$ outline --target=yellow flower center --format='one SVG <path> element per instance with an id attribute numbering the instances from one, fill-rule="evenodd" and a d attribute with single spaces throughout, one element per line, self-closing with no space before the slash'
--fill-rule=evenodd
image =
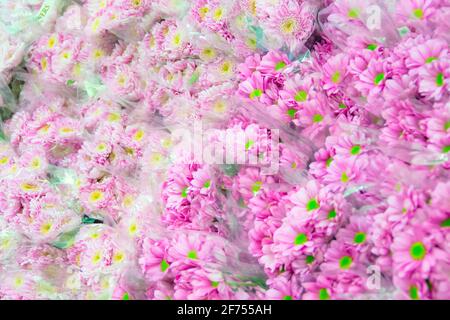
<path id="1" fill-rule="evenodd" d="M 22 277 L 16 277 L 14 280 L 14 284 L 17 288 L 18 287 L 22 286 L 24 281 Z"/>
<path id="2" fill-rule="evenodd" d="M 209 11 L 209 8 L 207 7 L 201 7 L 198 11 L 199 16 L 203 19 Z"/>
<path id="3" fill-rule="evenodd" d="M 71 128 L 68 127 L 64 127 L 62 128 L 58 131 L 62 134 L 72 133 L 74 130 Z"/>
<path id="4" fill-rule="evenodd" d="M 137 229 L 137 225 L 136 223 L 132 223 L 129 227 L 129 231 L 130 235 L 134 235 L 136 232 L 138 228 Z"/>
<path id="5" fill-rule="evenodd" d="M 41 159 L 37 157 L 36 157 L 34 158 L 33 158 L 30 164 L 30 167 L 34 169 L 39 169 L 41 166 Z"/>
<path id="6" fill-rule="evenodd" d="M 150 163 L 153 165 L 159 164 L 162 161 L 163 157 L 160 153 L 153 153 L 150 158 Z"/>
<path id="7" fill-rule="evenodd" d="M 5 165 L 9 163 L 9 158 L 5 156 L 1 158 L 0 159 L 0 165 Z"/>
<path id="8" fill-rule="evenodd" d="M 38 131 L 40 134 L 44 134 L 48 132 L 50 127 L 50 125 L 49 124 L 45 124 L 43 127 L 38 130 Z"/>
<path id="9" fill-rule="evenodd" d="M 62 58 L 67 59 L 69 59 L 71 56 L 72 55 L 68 52 L 64 52 L 61 54 Z"/>
<path id="10" fill-rule="evenodd" d="M 227 108 L 226 104 L 223 100 L 219 100 L 214 103 L 213 110 L 218 113 L 223 113 Z"/>
<path id="11" fill-rule="evenodd" d="M 126 195 L 123 200 L 123 204 L 125 207 L 129 207 L 133 204 L 134 200 L 132 195 Z"/>
<path id="12" fill-rule="evenodd" d="M 120 252 L 116 253 L 113 257 L 113 261 L 116 263 L 119 263 L 123 261 L 125 257 L 124 253 Z"/>
<path id="13" fill-rule="evenodd" d="M 137 130 L 133 137 L 133 140 L 137 141 L 141 141 L 143 139 L 144 135 L 144 131 L 142 129 L 138 129 L 140 130 Z"/>
<path id="14" fill-rule="evenodd" d="M 161 146 L 167 149 L 171 147 L 172 145 L 172 140 L 170 138 L 166 138 L 161 141 Z"/>
<path id="15" fill-rule="evenodd" d="M 172 41 L 173 45 L 178 46 L 181 44 L 181 35 L 178 33 L 176 33 L 173 38 Z"/>
<path id="16" fill-rule="evenodd" d="M 93 52 L 93 56 L 96 60 L 97 59 L 101 58 L 104 54 L 104 52 L 100 49 L 95 49 Z"/>
<path id="17" fill-rule="evenodd" d="M 38 186 L 35 185 L 31 183 L 23 183 L 21 186 L 21 188 L 22 190 L 27 192 L 28 191 L 35 191 L 39 189 Z"/>
<path id="18" fill-rule="evenodd" d="M 42 234 L 48 234 L 52 228 L 52 224 L 50 222 L 46 222 L 48 223 L 43 224 L 40 229 Z"/>
<path id="19" fill-rule="evenodd" d="M 53 36 L 49 38 L 48 42 L 48 46 L 50 49 L 54 47 L 57 41 L 55 37 L 56 36 Z"/>
<path id="20" fill-rule="evenodd" d="M 97 252 L 93 255 L 92 259 L 92 263 L 94 264 L 98 264 L 101 261 L 102 257 L 102 256 L 101 252 Z"/>
<path id="21" fill-rule="evenodd" d="M 126 80 L 127 80 L 125 75 L 121 74 L 120 74 L 117 79 L 117 83 L 121 86 L 124 86 L 126 84 Z"/>
<path id="22" fill-rule="evenodd" d="M 107 147 L 105 143 L 99 143 L 101 144 L 97 145 L 96 150 L 100 152 L 101 152 L 105 151 Z"/>
<path id="23" fill-rule="evenodd" d="M 141 0 L 132 0 L 132 5 L 136 7 L 139 7 L 141 4 Z"/>
<path id="24" fill-rule="evenodd" d="M 100 201 L 104 198 L 104 194 L 100 190 L 96 190 L 92 192 L 91 191 L 89 198 L 90 201 L 92 202 L 96 202 Z"/>
<path id="25" fill-rule="evenodd" d="M 219 8 L 216 9 L 213 14 L 213 19 L 217 21 L 221 20 L 223 16 L 223 9 L 219 7 Z"/>
<path id="26" fill-rule="evenodd" d="M 210 47 L 203 49 L 200 55 L 201 59 L 205 60 L 209 60 L 214 59 L 216 55 L 216 51 L 212 48 L 208 48 Z"/>
<path id="27" fill-rule="evenodd" d="M 120 114 L 118 113 L 109 113 L 108 117 L 108 121 L 113 122 L 119 121 L 121 118 Z"/>
<path id="28" fill-rule="evenodd" d="M 41 70 L 44 71 L 47 69 L 48 63 L 47 59 L 44 56 L 41 60 Z"/>
<path id="29" fill-rule="evenodd" d="M 92 29 L 93 31 L 97 31 L 98 27 L 99 29 L 100 23 L 100 19 L 98 18 L 96 18 L 92 24 Z"/>
<path id="30" fill-rule="evenodd" d="M 294 32 L 296 30 L 297 26 L 297 22 L 293 18 L 289 18 L 282 22 L 281 27 L 282 32 L 286 34 L 290 34 Z"/>
<path id="31" fill-rule="evenodd" d="M 223 62 L 220 68 L 221 73 L 225 74 L 229 74 L 232 69 L 232 63 L 230 61 L 226 61 L 224 62 Z"/>

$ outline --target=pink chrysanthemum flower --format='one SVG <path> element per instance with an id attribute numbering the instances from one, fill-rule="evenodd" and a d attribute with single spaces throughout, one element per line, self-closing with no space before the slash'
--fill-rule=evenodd
<path id="1" fill-rule="evenodd" d="M 377 98 L 381 98 L 381 95 L 385 87 L 386 80 L 390 78 L 391 74 L 387 63 L 381 60 L 371 60 L 368 65 L 367 69 L 359 76 L 359 78 L 355 84 L 355 88 L 357 88 L 363 95 L 367 97 L 369 101 Z"/>
<path id="2" fill-rule="evenodd" d="M 438 246 L 431 230 L 425 231 L 419 226 L 415 224 L 414 229 L 408 229 L 396 235 L 392 244 L 393 270 L 396 277 L 403 278 L 408 277 L 415 274 L 425 279 L 430 274 L 437 263 L 441 258 L 448 262 L 448 255 Z"/>
<path id="3" fill-rule="evenodd" d="M 415 24 L 418 22 L 426 21 L 430 19 L 436 12 L 436 3 L 432 0 L 402 0 L 397 3 L 397 15 L 404 21 L 411 22 Z"/>
<path id="4" fill-rule="evenodd" d="M 279 73 L 282 73 L 285 68 L 290 64 L 290 62 L 286 54 L 276 51 L 271 51 L 263 56 L 260 64 L 257 70 L 261 72 L 261 74 L 266 75 L 275 75 Z"/>
<path id="5" fill-rule="evenodd" d="M 347 75 L 348 57 L 346 54 L 342 53 L 338 54 L 327 61 L 327 62 L 323 67 L 323 77 L 322 81 L 325 83 L 323 88 L 327 91 L 331 93 L 336 93 L 344 81 Z"/>
<path id="6" fill-rule="evenodd" d="M 406 66 L 410 69 L 418 68 L 437 60 L 441 60 L 446 58 L 448 53 L 448 44 L 441 39 L 431 39 L 416 47 L 411 48 L 409 55 L 405 62 Z"/>
<path id="7" fill-rule="evenodd" d="M 442 61 L 436 61 L 422 68 L 418 71 L 419 81 L 419 93 L 423 94 L 427 99 L 433 99 L 437 101 L 448 95 L 449 91 L 448 79 L 450 78 L 450 64 L 448 60 Z"/>

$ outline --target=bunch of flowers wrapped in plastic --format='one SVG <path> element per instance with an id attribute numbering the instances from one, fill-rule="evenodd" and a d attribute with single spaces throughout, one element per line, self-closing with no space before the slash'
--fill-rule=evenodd
<path id="1" fill-rule="evenodd" d="M 193 1 L 149 0 L 0 0 L 0 299 L 450 299 L 450 57 L 449 53 L 450 3 L 446 0 L 197 0 Z M 189 134 L 201 123 L 201 134 Z"/>

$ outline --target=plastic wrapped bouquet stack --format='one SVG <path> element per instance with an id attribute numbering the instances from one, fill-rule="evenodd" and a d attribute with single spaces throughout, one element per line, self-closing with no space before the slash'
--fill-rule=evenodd
<path id="1" fill-rule="evenodd" d="M 446 0 L 185 0 L 0 0 L 0 299 L 450 299 L 450 104 L 449 100 L 450 78 L 450 2 Z"/>

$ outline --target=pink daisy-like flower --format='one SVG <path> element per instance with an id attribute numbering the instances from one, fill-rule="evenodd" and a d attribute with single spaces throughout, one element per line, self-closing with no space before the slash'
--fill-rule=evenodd
<path id="1" fill-rule="evenodd" d="M 268 87 L 268 80 L 262 76 L 260 72 L 256 71 L 248 79 L 243 82 L 239 84 L 239 93 L 243 96 L 252 100 L 261 101 L 265 99 L 266 94 L 265 92 Z"/>
<path id="2" fill-rule="evenodd" d="M 308 216 L 316 213 L 320 208 L 322 200 L 324 200 L 321 191 L 321 186 L 318 182 L 314 180 L 309 180 L 306 186 L 290 196 L 290 201 L 295 205 L 292 209 L 289 214 L 295 216 L 299 216 L 303 215 Z"/>
<path id="3" fill-rule="evenodd" d="M 350 272 L 358 269 L 359 265 L 359 255 L 356 248 L 347 246 L 343 243 L 337 241 L 333 241 L 324 256 L 324 262 L 321 266 L 321 270 L 325 272 Z"/>
<path id="4" fill-rule="evenodd" d="M 247 57 L 246 58 L 244 63 L 240 64 L 237 67 L 238 72 L 239 70 L 239 75 L 242 81 L 243 80 L 244 80 L 251 77 L 254 71 L 256 71 L 259 66 L 261 62 L 261 58 L 259 54 L 255 54 Z"/>
<path id="5" fill-rule="evenodd" d="M 381 94 L 385 88 L 386 80 L 390 78 L 391 74 L 387 63 L 381 60 L 371 60 L 368 65 L 367 69 L 361 74 L 355 84 L 355 88 L 359 90 L 363 95 L 367 97 L 369 101 L 381 97 Z"/>
<path id="6" fill-rule="evenodd" d="M 283 71 L 290 63 L 290 62 L 286 54 L 278 51 L 270 51 L 265 55 L 263 56 L 257 70 L 261 72 L 261 74 L 266 75 L 275 75 L 283 72 Z"/>
<path id="7" fill-rule="evenodd" d="M 419 81 L 418 79 L 419 89 L 419 93 L 423 94 L 427 99 L 433 99 L 437 101 L 448 95 L 449 89 L 448 80 L 450 77 L 450 64 L 448 60 L 442 61 L 436 61 L 422 68 L 418 71 Z"/>
<path id="8" fill-rule="evenodd" d="M 299 74 L 295 74 L 293 77 L 289 77 L 285 82 L 283 88 L 279 91 L 280 100 L 284 101 L 293 102 L 301 106 L 305 102 L 310 100 L 315 96 L 315 92 L 314 81 L 312 77 L 308 77 L 304 78 Z"/>
<path id="9" fill-rule="evenodd" d="M 295 1 L 282 1 L 282 3 L 274 8 L 276 12 L 271 12 L 270 15 L 264 23 L 267 25 L 274 34 L 280 35 L 282 40 L 284 40 L 292 49 L 296 50 L 299 42 L 303 42 L 307 40 L 313 31 L 314 27 L 314 13 L 305 1 L 302 5 Z"/>
<path id="10" fill-rule="evenodd" d="M 436 10 L 436 3 L 432 0 L 402 0 L 397 3 L 397 14 L 402 20 L 409 21 L 414 23 L 428 20 L 435 14 Z"/>
<path id="11" fill-rule="evenodd" d="M 172 265 L 175 270 L 182 270 L 193 266 L 197 266 L 201 264 L 212 260 L 213 256 L 213 249 L 215 254 L 222 254 L 220 246 L 213 247 L 218 244 L 214 239 L 210 239 L 199 233 L 178 233 L 172 240 L 168 252 L 168 260 L 174 261 Z"/>
<path id="12" fill-rule="evenodd" d="M 446 59 L 448 52 L 448 44 L 441 39 L 431 39 L 416 47 L 411 48 L 409 55 L 405 62 L 406 66 L 410 69 L 418 68 L 425 65 L 437 60 Z"/>
<path id="13" fill-rule="evenodd" d="M 168 244 L 167 240 L 153 240 L 149 238 L 146 238 L 143 243 L 142 248 L 142 254 L 139 259 L 139 263 L 147 279 L 151 281 L 156 281 L 162 279 L 167 273 L 169 269 L 170 265 L 170 261 L 167 260 L 167 254 Z"/>
<path id="14" fill-rule="evenodd" d="M 393 267 L 394 275 L 401 278 L 410 277 L 413 273 L 425 279 L 430 273 L 440 259 L 448 260 L 448 255 L 438 247 L 435 239 L 432 234 L 432 230 L 425 231 L 419 226 L 415 224 L 414 229 L 408 229 L 395 235 L 394 241 L 391 248 L 393 259 Z"/>
<path id="15" fill-rule="evenodd" d="M 286 275 L 281 275 L 277 277 L 268 281 L 269 288 L 266 292 L 266 298 L 270 300 L 297 300 L 300 298 L 301 292 L 300 286 L 297 284 L 295 276 L 290 278 Z"/>
<path id="16" fill-rule="evenodd" d="M 305 282 L 303 285 L 305 289 L 305 293 L 302 295 L 302 299 L 307 300 L 328 300 L 334 298 L 334 292 L 332 279 L 320 274 L 319 274 L 316 280 L 312 282 Z"/>
<path id="17" fill-rule="evenodd" d="M 352 216 L 348 225 L 340 229 L 336 235 L 336 240 L 342 242 L 347 245 L 355 247 L 359 251 L 367 251 L 370 240 L 368 239 L 370 236 L 370 227 L 371 223 L 370 219 L 354 216 Z"/>
<path id="18" fill-rule="evenodd" d="M 328 60 L 322 68 L 323 70 L 323 78 L 322 80 L 324 84 L 323 88 L 328 92 L 333 93 L 337 93 L 337 92 L 341 85 L 344 81 L 347 75 L 348 71 L 347 69 L 348 65 L 348 55 L 342 53 L 335 56 Z"/>
<path id="19" fill-rule="evenodd" d="M 309 255 L 313 253 L 315 247 L 319 245 L 322 241 L 322 239 L 318 238 L 314 231 L 314 225 L 312 221 L 306 217 L 300 217 L 296 216 L 295 219 L 292 215 L 284 219 L 281 227 L 274 232 L 272 249 L 276 256 L 290 256 Z"/>

